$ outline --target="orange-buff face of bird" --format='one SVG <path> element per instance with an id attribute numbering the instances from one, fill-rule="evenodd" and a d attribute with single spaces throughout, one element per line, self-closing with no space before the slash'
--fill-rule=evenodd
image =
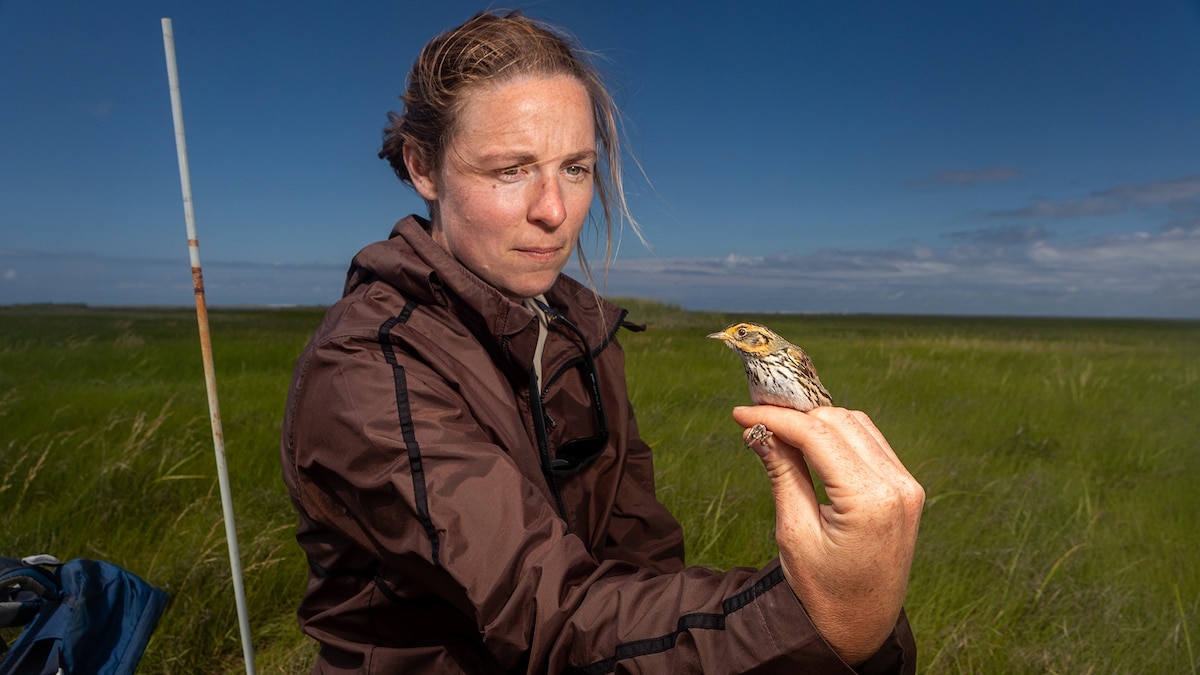
<path id="1" fill-rule="evenodd" d="M 806 411 L 818 406 L 832 405 L 832 399 L 820 381 L 810 357 L 801 349 L 762 325 L 749 322 L 739 322 L 731 325 L 724 330 L 706 336 L 724 342 L 742 357 L 748 381 L 751 399 L 756 404 L 776 405 Z"/>

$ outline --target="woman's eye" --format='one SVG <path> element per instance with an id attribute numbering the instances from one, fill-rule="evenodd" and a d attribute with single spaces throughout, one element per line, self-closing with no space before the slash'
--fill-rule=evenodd
<path id="1" fill-rule="evenodd" d="M 493 174 L 496 180 L 503 183 L 517 183 L 521 181 L 528 172 L 526 167 L 522 166 L 514 166 L 495 170 Z"/>
<path id="2" fill-rule="evenodd" d="M 571 177 L 580 178 L 587 176 L 590 172 L 590 167 L 583 165 L 576 164 L 565 167 L 566 174 Z"/>

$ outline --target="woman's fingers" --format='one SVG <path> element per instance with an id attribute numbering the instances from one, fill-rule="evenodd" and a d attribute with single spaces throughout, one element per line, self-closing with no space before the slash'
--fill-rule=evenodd
<path id="1" fill-rule="evenodd" d="M 891 630 L 903 603 L 924 497 L 923 489 L 905 468 L 884 437 L 865 414 L 838 408 L 820 408 L 806 413 L 772 406 L 736 407 L 733 416 L 744 428 L 763 423 L 774 435 L 755 447 L 771 478 L 777 517 L 776 536 L 786 577 L 820 632 L 844 658 L 863 658 L 872 653 Z M 818 505 L 808 467 L 823 481 L 829 505 Z"/>
<path id="2" fill-rule="evenodd" d="M 806 413 L 773 406 L 755 406 L 734 408 L 734 419 L 744 427 L 762 423 L 776 435 L 769 441 L 780 441 L 801 451 L 806 462 L 826 485 L 827 492 L 845 490 L 857 492 L 886 481 L 899 471 L 907 473 L 883 437 L 869 420 L 844 409 L 822 407 Z"/>

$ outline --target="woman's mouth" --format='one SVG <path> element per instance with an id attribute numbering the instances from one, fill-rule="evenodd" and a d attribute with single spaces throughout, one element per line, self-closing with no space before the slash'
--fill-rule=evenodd
<path id="1" fill-rule="evenodd" d="M 561 247 L 523 247 L 517 249 L 518 252 L 536 261 L 543 262 L 548 262 L 554 260 L 561 250 Z"/>

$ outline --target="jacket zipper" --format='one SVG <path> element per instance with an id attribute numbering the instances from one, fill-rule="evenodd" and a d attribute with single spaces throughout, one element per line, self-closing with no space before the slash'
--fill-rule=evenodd
<path id="1" fill-rule="evenodd" d="M 531 368 L 529 375 L 530 379 L 529 394 L 531 413 L 535 430 L 543 474 L 555 499 L 557 508 L 569 531 L 571 527 L 567 514 L 564 501 L 556 479 L 550 468 L 551 462 L 546 424 L 546 415 L 544 409 L 544 394 L 539 389 L 537 380 L 536 369 Z"/>
<path id="2" fill-rule="evenodd" d="M 529 375 L 530 380 L 529 393 L 530 406 L 544 475 L 555 499 L 557 507 L 570 532 L 571 528 L 561 491 L 551 468 L 551 460 L 546 426 L 548 422 L 553 429 L 556 425 L 545 410 L 544 397 L 550 386 L 568 367 L 573 367 L 573 363 L 569 363 L 545 381 L 545 390 L 539 387 L 535 368 L 531 367 Z M 539 303 L 549 323 L 558 322 L 564 324 L 572 331 L 581 335 L 580 331 L 559 312 L 545 304 Z M 593 357 L 597 356 L 610 342 L 622 325 L 627 312 L 623 309 L 610 334 L 606 335 L 599 346 L 594 349 Z M 507 341 L 503 342 L 503 348 L 507 353 Z M 589 348 L 584 340 L 584 349 Z"/>

